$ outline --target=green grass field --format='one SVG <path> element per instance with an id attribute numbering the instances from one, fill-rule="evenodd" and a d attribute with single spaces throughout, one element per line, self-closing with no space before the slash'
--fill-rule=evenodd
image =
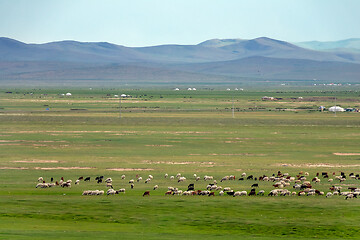
<path id="1" fill-rule="evenodd" d="M 0 89 L 0 239 L 77 239 L 81 238 L 150 239 L 198 238 L 209 239 L 360 239 L 360 199 L 345 200 L 345 196 L 302 196 L 268 197 L 267 193 L 274 188 L 271 182 L 248 180 L 219 182 L 224 175 L 235 175 L 237 180 L 243 172 L 257 176 L 265 175 L 270 176 L 279 171 L 295 176 L 301 171 L 309 173 L 308 181 L 319 172 L 329 172 L 331 179 L 342 172 L 360 174 L 360 113 L 352 112 L 336 113 L 318 112 L 319 105 L 329 107 L 335 104 L 345 107 L 360 108 L 359 91 L 306 91 L 294 90 L 266 92 L 230 91 L 178 91 L 160 90 L 74 89 L 71 98 L 59 95 L 71 91 L 67 89 Z M 209 181 L 203 181 L 204 174 L 214 176 L 220 186 L 249 192 L 253 183 L 259 183 L 259 189 L 265 190 L 266 196 L 233 197 L 228 195 L 211 197 L 205 196 L 164 196 L 169 185 L 186 191 L 189 183 L 195 183 L 195 189 L 205 190 Z M 101 175 L 112 178 L 114 189 L 126 188 L 126 193 L 112 196 L 82 196 L 83 190 L 107 190 L 105 183 L 97 184 L 93 178 Z M 360 187 L 360 180 L 349 178 L 341 183 L 336 179 L 332 184 L 321 178 L 321 184 L 312 184 L 314 188 L 327 193 L 332 185 L 342 186 L 345 191 L 349 187 Z M 45 189 L 35 188 L 40 175 L 48 182 L 52 176 L 57 181 L 62 177 L 73 180 L 71 188 L 54 187 Z M 164 178 L 165 173 L 172 175 L 180 173 L 188 179 L 184 183 Z M 91 181 L 73 185 L 79 176 L 91 176 Z M 136 182 L 133 190 L 128 181 L 140 175 L 144 180 Z M 262 96 L 273 96 L 281 99 L 275 101 L 261 101 Z M 133 96 L 120 100 L 113 95 L 123 93 Z M 155 178 L 149 183 L 143 182 L 150 173 Z M 193 173 L 201 177 L 200 181 L 194 181 Z M 151 196 L 141 197 L 148 189 Z M 293 191 L 293 182 L 287 189 Z M 160 188 L 152 190 L 156 183 Z M 124 173 L 127 179 L 120 179 Z"/>

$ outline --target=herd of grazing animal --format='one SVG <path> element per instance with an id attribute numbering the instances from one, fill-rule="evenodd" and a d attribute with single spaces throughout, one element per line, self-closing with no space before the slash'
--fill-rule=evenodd
<path id="1" fill-rule="evenodd" d="M 165 195 L 189 195 L 212 196 L 218 195 L 221 196 L 227 195 L 235 197 L 240 196 L 308 196 L 323 195 L 327 198 L 337 195 L 343 196 L 347 199 L 357 198 L 360 194 L 360 187 L 353 186 L 345 187 L 333 184 L 334 181 L 341 183 L 349 179 L 360 180 L 359 174 L 350 173 L 348 176 L 342 171 L 338 176 L 335 172 L 331 173 L 326 172 L 318 173 L 313 178 L 309 178 L 309 173 L 304 172 L 291 176 L 287 173 L 278 172 L 269 176 L 264 175 L 257 177 L 242 173 L 238 181 L 248 181 L 251 191 L 241 190 L 236 191 L 228 187 L 219 186 L 216 179 L 212 176 L 205 175 L 203 178 L 204 184 L 202 189 L 195 190 L 195 183 L 190 183 L 187 188 L 183 190 L 176 187 L 168 186 Z M 115 190 L 113 186 L 113 180 L 109 177 L 104 180 L 104 176 L 98 176 L 94 178 L 97 184 L 101 184 L 108 189 L 107 191 L 101 190 L 85 190 L 81 195 L 113 195 L 121 193 L 125 193 L 125 187 Z M 56 182 L 52 176 L 50 182 L 46 182 L 43 177 L 39 177 L 36 188 L 47 188 L 59 186 L 63 188 L 71 188 L 72 180 L 66 180 L 62 177 Z M 165 180 L 177 184 L 187 181 L 191 181 L 197 182 L 202 179 L 196 174 L 189 180 L 180 173 L 175 176 L 164 175 Z M 141 183 L 143 178 L 137 174 L 135 179 L 125 180 L 127 176 L 123 175 L 121 177 L 122 184 L 130 183 L 130 188 L 134 190 L 135 184 Z M 315 188 L 321 182 L 328 181 L 330 191 L 326 193 Z M 236 177 L 232 175 L 221 177 L 220 183 L 224 183 L 227 181 L 236 181 Z M 91 177 L 85 177 L 81 176 L 75 181 L 75 185 L 80 185 L 80 181 L 91 182 Z M 261 185 L 274 187 L 266 195 L 264 190 L 260 190 L 256 191 Z M 150 174 L 143 183 L 148 184 L 155 178 Z M 152 191 L 158 191 L 159 185 L 157 184 L 152 187 Z M 150 196 L 151 191 L 148 190 L 143 193 L 143 196 Z M 201 183 L 196 184 L 201 186 Z"/>

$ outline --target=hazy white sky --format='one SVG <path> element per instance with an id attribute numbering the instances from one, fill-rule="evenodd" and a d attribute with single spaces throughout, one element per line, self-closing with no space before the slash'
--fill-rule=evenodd
<path id="1" fill-rule="evenodd" d="M 127 0 L 0 0 L 0 36 L 13 38 L 28 43 L 41 43 L 64 40 L 71 40 L 93 42 L 104 41 L 127 46 L 145 46 L 167 44 L 196 44 L 209 39 L 218 38 L 238 38 L 249 39 L 263 36 L 288 41 L 307 41 L 312 40 L 329 41 L 360 37 L 360 0 Z"/>

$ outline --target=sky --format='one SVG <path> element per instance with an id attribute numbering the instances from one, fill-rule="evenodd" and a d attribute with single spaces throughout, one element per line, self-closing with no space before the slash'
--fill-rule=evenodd
<path id="1" fill-rule="evenodd" d="M 284 41 L 295 42 L 318 40 L 319 41 L 333 41 L 351 38 L 360 38 L 360 13 L 360 0 L 127 0 L 0 0 L 0 37 L 9 37 L 27 43 L 43 43 L 55 41 L 70 40 L 85 42 L 108 42 L 131 47 L 150 46 L 166 44 L 197 44 L 206 40 L 217 38 L 223 39 L 230 38 L 252 39 L 259 37 L 268 37 Z"/>

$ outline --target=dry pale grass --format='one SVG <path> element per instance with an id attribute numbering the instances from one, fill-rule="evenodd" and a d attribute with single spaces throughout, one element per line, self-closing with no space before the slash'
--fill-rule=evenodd
<path id="1" fill-rule="evenodd" d="M 143 163 L 150 164 L 160 164 L 177 165 L 189 165 L 193 164 L 206 165 L 215 165 L 215 162 L 200 162 L 190 161 L 192 162 L 188 161 L 182 162 L 164 161 L 149 161 L 145 160 L 144 162 L 143 160 Z"/>
<path id="2" fill-rule="evenodd" d="M 97 169 L 94 167 L 34 167 L 34 169 L 39 170 L 82 170 Z"/>
<path id="3" fill-rule="evenodd" d="M 13 161 L 11 162 L 18 163 L 59 163 L 59 161 L 55 160 L 16 160 L 18 161 Z"/>
<path id="4" fill-rule="evenodd" d="M 26 170 L 30 168 L 20 167 L 0 167 L 0 170 Z"/>
<path id="5" fill-rule="evenodd" d="M 360 164 L 339 164 L 321 163 L 314 164 L 314 163 L 295 164 L 293 164 L 283 163 L 279 164 L 279 163 L 274 165 L 279 166 L 293 167 L 300 168 L 317 168 L 321 167 L 328 168 L 339 168 L 356 167 L 360 167 Z"/>
<path id="6" fill-rule="evenodd" d="M 105 170 L 114 171 L 151 171 L 155 169 L 147 168 L 109 168 Z"/>
<path id="7" fill-rule="evenodd" d="M 334 155 L 341 156 L 360 156 L 360 153 L 333 153 Z"/>

